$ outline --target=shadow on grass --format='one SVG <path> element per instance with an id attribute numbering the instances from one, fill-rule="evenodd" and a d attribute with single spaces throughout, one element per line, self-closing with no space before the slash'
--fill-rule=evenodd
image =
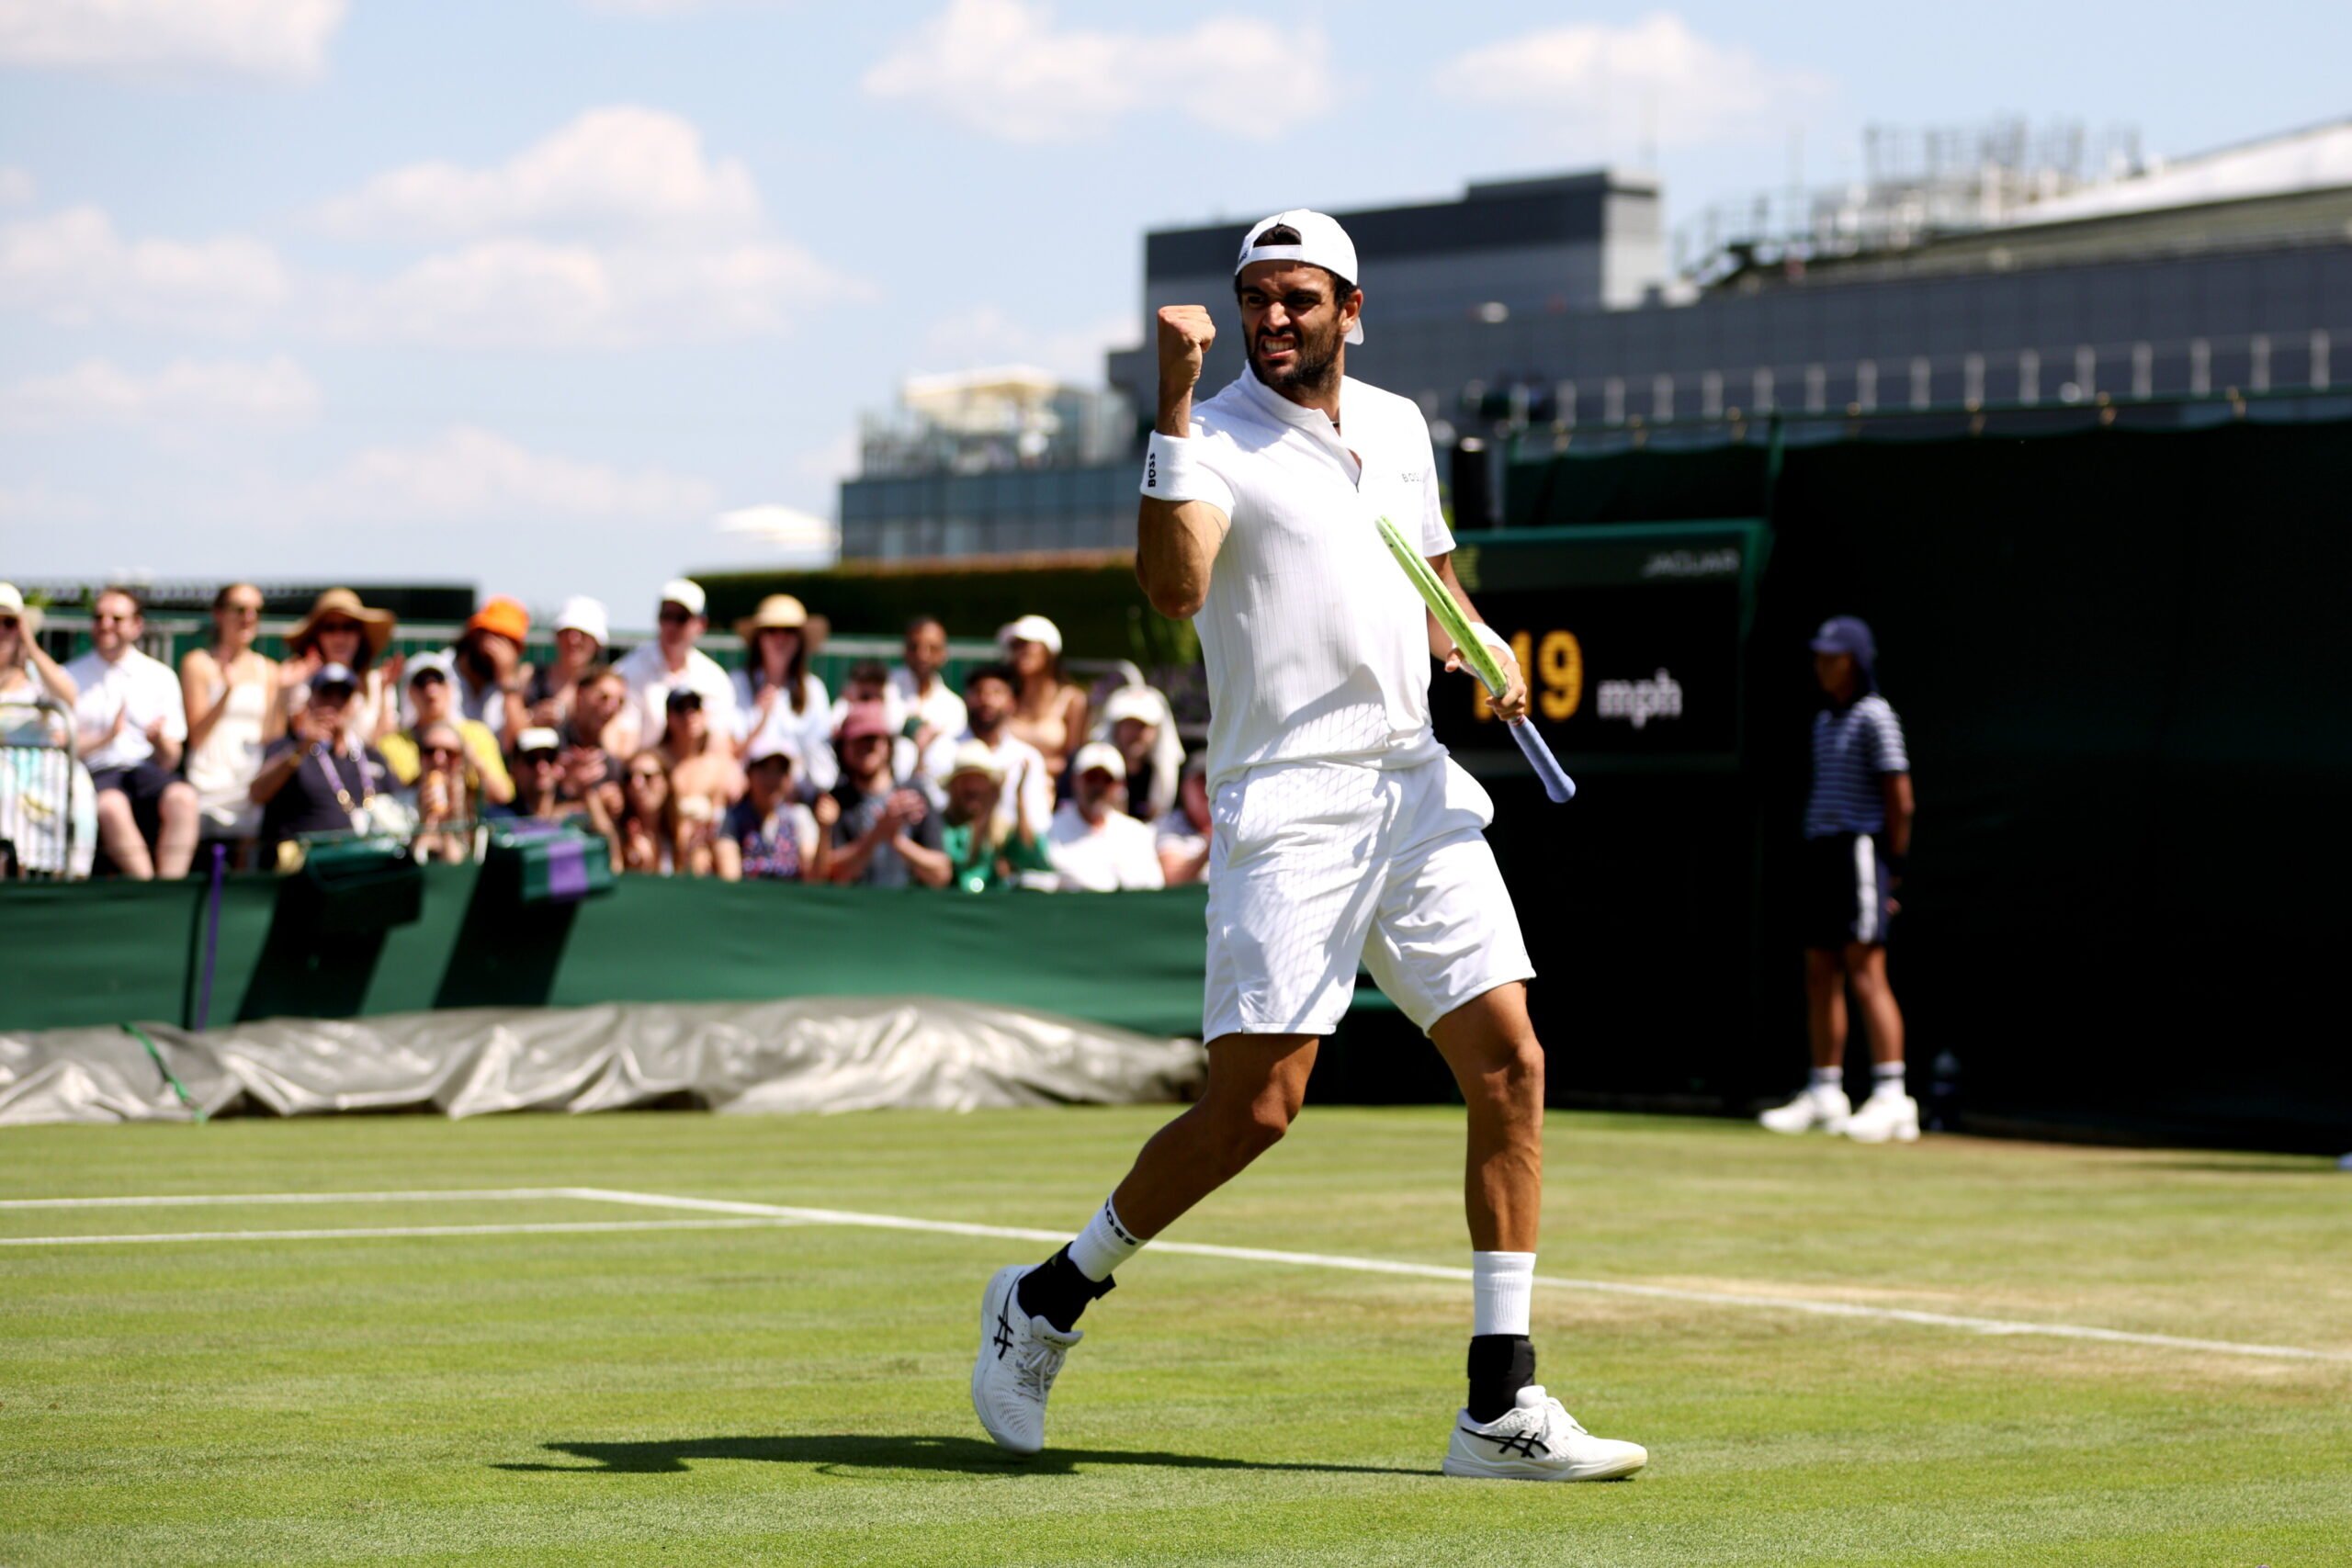
<path id="1" fill-rule="evenodd" d="M 1332 1473 L 1419 1475 L 1435 1472 L 1377 1466 L 1254 1461 L 1157 1451 L 1054 1449 L 1024 1461 L 975 1438 L 829 1434 L 825 1435 L 715 1437 L 629 1442 L 552 1442 L 543 1445 L 548 1451 L 574 1456 L 587 1463 L 508 1462 L 492 1467 L 510 1472 L 607 1475 L 679 1473 L 693 1461 L 729 1460 L 808 1465 L 822 1470 L 913 1470 L 983 1474 L 1069 1474 L 1089 1465 L 1117 1465 L 1188 1469 Z"/>

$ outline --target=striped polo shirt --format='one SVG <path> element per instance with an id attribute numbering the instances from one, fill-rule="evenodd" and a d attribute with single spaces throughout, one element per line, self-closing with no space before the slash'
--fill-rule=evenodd
<path id="1" fill-rule="evenodd" d="M 1877 834 L 1885 830 L 1883 776 L 1909 772 L 1900 721 L 1885 698 L 1872 692 L 1843 708 L 1828 707 L 1816 714 L 1813 736 L 1813 782 L 1805 818 L 1804 837 L 1814 839 L 1846 833 Z"/>

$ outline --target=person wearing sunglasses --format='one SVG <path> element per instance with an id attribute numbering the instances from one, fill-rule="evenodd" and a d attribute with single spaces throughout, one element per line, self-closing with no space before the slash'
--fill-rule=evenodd
<path id="1" fill-rule="evenodd" d="M 731 753 L 738 726 L 732 678 L 723 667 L 695 645 L 707 628 L 705 591 L 691 580 L 676 579 L 663 585 L 657 613 L 657 635 L 653 641 L 639 645 L 615 665 L 628 686 L 628 705 L 611 749 L 623 754 L 662 743 L 668 729 L 671 694 L 676 691 L 698 693 L 713 736 Z"/>
<path id="2" fill-rule="evenodd" d="M 137 648 L 144 630 L 143 604 L 134 591 L 112 586 L 98 592 L 92 609 L 92 650 L 65 667 L 76 685 L 75 721 L 81 753 L 96 788 L 100 845 L 120 874 L 133 880 L 184 877 L 192 863 L 197 840 L 198 807 L 196 792 L 176 775 L 188 731 L 179 681 L 170 669 Z"/>
<path id="3" fill-rule="evenodd" d="M 210 608 L 214 632 L 209 643 L 182 656 L 179 672 L 183 701 L 189 720 L 186 774 L 198 799 L 199 841 L 219 840 L 231 844 L 233 863 L 241 866 L 259 827 L 261 809 L 250 799 L 250 786 L 261 769 L 266 746 L 283 733 L 284 711 L 274 699 L 278 684 L 278 665 L 254 647 L 264 606 L 262 591 L 252 583 L 233 582 L 218 590 Z"/>
<path id="4" fill-rule="evenodd" d="M 39 644 L 39 611 L 27 605 L 16 585 L 0 581 L 0 705 L 28 708 L 44 697 L 70 708 L 77 694 L 76 683 Z M 9 715 L 12 722 L 22 716 Z"/>

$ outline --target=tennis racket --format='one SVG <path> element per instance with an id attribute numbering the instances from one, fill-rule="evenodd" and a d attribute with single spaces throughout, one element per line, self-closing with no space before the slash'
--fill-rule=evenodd
<path id="1" fill-rule="evenodd" d="M 1464 660 L 1492 695 L 1498 695 L 1504 685 L 1504 673 L 1492 650 L 1476 636 L 1459 604 L 1418 549 L 1385 514 L 1376 519 L 1382 539 L 1442 629 L 1453 639 Z M 1551 802 L 1563 804 L 1573 798 L 1577 789 L 1532 724 L 1524 718 L 1508 721 L 1509 731 L 1541 781 Z"/>

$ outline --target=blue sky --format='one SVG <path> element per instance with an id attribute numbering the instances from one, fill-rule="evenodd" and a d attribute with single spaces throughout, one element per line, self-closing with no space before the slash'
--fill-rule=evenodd
<path id="1" fill-rule="evenodd" d="M 1137 340 L 1141 233 L 1150 226 L 1451 196 L 1467 180 L 1656 158 L 1674 223 L 1709 202 L 1786 185 L 1796 134 L 1809 184 L 1857 174 L 1863 125 L 1973 125 L 1997 114 L 2138 128 L 2148 153 L 2175 156 L 2351 113 L 2352 8 L 2340 4 L 1903 6 L 1317 5 L 1180 10 L 985 0 L 835 6 L 787 0 L 0 0 L 0 578 L 114 573 L 472 581 L 540 606 L 589 591 L 635 626 L 673 571 L 775 558 L 715 524 L 722 513 L 771 502 L 830 515 L 860 410 L 885 408 L 902 376 L 1022 360 L 1098 381 L 1102 348 Z"/>

